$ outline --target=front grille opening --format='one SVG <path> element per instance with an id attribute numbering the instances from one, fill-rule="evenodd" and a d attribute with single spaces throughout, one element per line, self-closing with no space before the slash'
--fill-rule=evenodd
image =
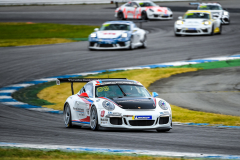
<path id="1" fill-rule="evenodd" d="M 93 47 L 95 43 L 94 42 L 90 42 L 89 46 L 90 45 L 92 47 Z"/>
<path id="2" fill-rule="evenodd" d="M 169 16 L 172 17 L 172 15 Z"/>
<path id="3" fill-rule="evenodd" d="M 113 47 L 113 44 L 100 44 L 99 47 Z"/>
<path id="4" fill-rule="evenodd" d="M 127 125 L 128 125 L 125 117 L 124 119 L 124 124 Z"/>
<path id="5" fill-rule="evenodd" d="M 168 16 L 162 16 L 162 18 L 168 18 Z"/>
<path id="6" fill-rule="evenodd" d="M 114 125 L 122 125 L 122 118 L 117 118 L 113 117 L 115 118 L 110 118 L 110 123 Z"/>
<path id="7" fill-rule="evenodd" d="M 158 17 L 160 15 L 154 15 L 154 17 Z"/>
<path id="8" fill-rule="evenodd" d="M 187 30 L 184 32 L 189 33 L 198 33 L 198 31 L 196 30 Z"/>
<path id="9" fill-rule="evenodd" d="M 132 126 L 152 126 L 154 124 L 154 120 L 129 120 L 129 124 Z"/>
<path id="10" fill-rule="evenodd" d="M 177 29 L 176 33 L 177 32 L 180 32 L 181 30 L 182 29 Z"/>
<path id="11" fill-rule="evenodd" d="M 208 32 L 208 30 L 206 29 L 202 29 L 203 32 Z"/>
<path id="12" fill-rule="evenodd" d="M 118 43 L 121 47 L 125 46 L 125 42 L 118 42 Z"/>
<path id="13" fill-rule="evenodd" d="M 167 124 L 169 121 L 169 117 L 160 117 L 159 125 L 160 124 Z"/>

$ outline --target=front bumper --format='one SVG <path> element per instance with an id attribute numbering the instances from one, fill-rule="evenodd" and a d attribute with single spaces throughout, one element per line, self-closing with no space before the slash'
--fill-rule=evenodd
<path id="1" fill-rule="evenodd" d="M 164 20 L 173 19 L 173 15 L 172 14 L 170 15 L 156 14 L 149 14 L 148 17 L 148 19 L 156 19 L 163 20 L 166 19 Z"/>
<path id="2" fill-rule="evenodd" d="M 100 50 L 106 50 L 110 49 L 108 50 L 117 49 L 128 49 L 130 45 L 130 40 L 126 40 L 122 41 L 107 39 L 100 39 L 102 40 L 94 41 L 89 41 L 89 49 Z"/>
<path id="3" fill-rule="evenodd" d="M 211 34 L 212 30 L 212 27 L 210 26 L 175 26 L 174 30 L 176 34 L 183 35 L 207 35 Z"/>
<path id="4" fill-rule="evenodd" d="M 150 112 L 146 111 L 142 112 L 142 111 L 128 111 L 121 115 L 117 116 L 111 115 L 107 115 L 104 117 L 100 117 L 99 123 L 101 127 L 105 128 L 109 128 L 128 129 L 142 130 L 147 129 L 172 129 L 171 123 L 172 121 L 172 117 L 170 113 L 169 112 L 166 114 L 162 114 L 151 111 Z M 143 118 L 145 117 L 146 119 Z"/>

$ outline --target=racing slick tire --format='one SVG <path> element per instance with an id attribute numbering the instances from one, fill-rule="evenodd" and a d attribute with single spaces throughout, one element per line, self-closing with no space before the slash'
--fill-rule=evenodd
<path id="1" fill-rule="evenodd" d="M 162 129 L 156 129 L 157 132 L 166 132 L 170 131 L 170 129 L 166 129 L 160 130 Z"/>
<path id="2" fill-rule="evenodd" d="M 123 12 L 118 12 L 118 16 L 117 19 L 120 20 L 125 20 Z"/>
<path id="3" fill-rule="evenodd" d="M 148 20 L 148 17 L 146 12 L 144 10 L 141 15 L 141 19 L 144 20 Z"/>
<path id="4" fill-rule="evenodd" d="M 212 29 L 210 35 L 211 36 L 215 35 L 214 34 L 214 26 L 212 26 Z"/>
<path id="5" fill-rule="evenodd" d="M 177 37 L 180 37 L 182 35 L 180 34 L 175 33 L 176 38 Z"/>
<path id="6" fill-rule="evenodd" d="M 134 48 L 132 44 L 133 38 L 134 37 L 131 37 L 130 44 L 128 49 L 131 50 L 135 49 Z"/>
<path id="7" fill-rule="evenodd" d="M 95 106 L 93 106 L 91 107 L 90 116 L 90 126 L 93 131 L 95 131 L 99 130 L 100 127 L 98 121 L 98 115 L 97 110 Z"/>
<path id="8" fill-rule="evenodd" d="M 145 33 L 144 38 L 142 41 L 142 48 L 147 48 L 147 37 Z"/>
<path id="9" fill-rule="evenodd" d="M 67 102 L 64 108 L 64 114 L 63 112 L 64 120 L 64 121 L 66 128 L 71 128 L 72 126 L 72 120 L 71 111 L 70 107 L 68 103 Z"/>
<path id="10" fill-rule="evenodd" d="M 222 33 L 222 25 L 220 23 L 219 32 L 218 34 L 221 35 Z"/>

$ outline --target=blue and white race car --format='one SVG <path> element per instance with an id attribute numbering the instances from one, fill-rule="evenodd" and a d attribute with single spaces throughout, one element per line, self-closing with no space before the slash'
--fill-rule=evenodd
<path id="1" fill-rule="evenodd" d="M 92 50 L 97 50 L 104 49 L 102 50 L 111 49 L 132 49 L 140 47 L 146 48 L 147 44 L 147 34 L 145 30 L 139 28 L 131 21 L 107 21 L 102 25 L 100 29 L 96 28 L 93 33 L 90 34 L 88 40 L 89 38 L 89 49 Z"/>
<path id="2" fill-rule="evenodd" d="M 68 82 L 72 83 L 83 82 L 88 83 L 75 95 L 72 87 L 72 95 L 68 97 L 63 107 L 64 113 L 63 112 L 65 126 L 69 128 L 75 125 L 86 127 L 90 127 L 94 131 L 104 129 L 126 129 L 145 130 L 154 129 L 159 132 L 165 132 L 172 129 L 172 113 L 170 105 L 165 100 L 156 97 L 159 95 L 153 91 L 152 96 L 141 83 L 133 80 L 121 79 L 81 79 L 61 78 L 63 79 L 58 79 L 57 84 L 61 82 Z"/>

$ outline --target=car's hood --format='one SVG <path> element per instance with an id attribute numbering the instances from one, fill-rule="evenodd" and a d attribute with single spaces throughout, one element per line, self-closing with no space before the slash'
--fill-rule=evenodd
<path id="1" fill-rule="evenodd" d="M 156 6 L 152 7 L 144 7 L 147 9 L 151 9 L 156 13 L 160 13 L 167 14 L 172 13 L 165 7 L 159 7 Z"/>
<path id="2" fill-rule="evenodd" d="M 113 30 L 109 30 L 107 31 L 98 31 L 97 33 L 97 37 L 100 38 L 117 38 L 121 36 L 123 32 L 124 33 L 128 31 L 119 31 Z"/>
<path id="3" fill-rule="evenodd" d="M 201 22 L 208 20 L 206 19 L 184 19 L 184 24 L 189 25 L 199 25 L 203 23 Z"/>
<path id="4" fill-rule="evenodd" d="M 113 98 L 112 100 L 116 103 L 123 109 L 155 109 L 156 107 L 155 103 L 153 99 L 153 98 L 137 97 L 124 97 L 122 98 Z"/>

